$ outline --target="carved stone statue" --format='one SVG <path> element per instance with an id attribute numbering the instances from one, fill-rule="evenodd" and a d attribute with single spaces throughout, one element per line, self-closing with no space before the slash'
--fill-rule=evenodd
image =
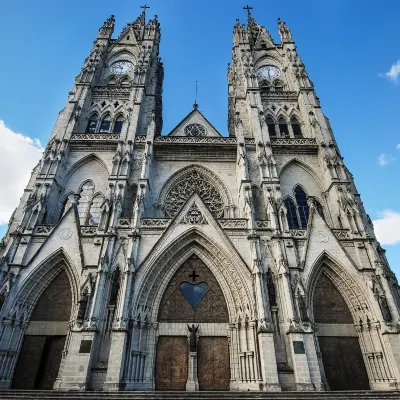
<path id="1" fill-rule="evenodd" d="M 298 291 L 297 294 L 297 299 L 300 317 L 303 322 L 305 322 L 309 321 L 308 312 L 307 313 L 306 297 L 299 292 L 301 291 Z"/>
<path id="2" fill-rule="evenodd" d="M 277 306 L 276 297 L 276 291 L 272 273 L 270 269 L 268 269 L 267 276 L 267 284 L 269 299 L 270 306 Z"/>
<path id="3" fill-rule="evenodd" d="M 190 338 L 189 342 L 190 352 L 197 352 L 197 336 L 196 334 L 198 330 L 198 326 L 195 327 L 195 326 L 193 323 L 191 328 L 189 325 L 187 325 L 190 333 Z"/>
<path id="4" fill-rule="evenodd" d="M 385 296 L 380 296 L 378 301 L 381 309 L 384 321 L 388 322 L 392 321 L 392 317 L 387 300 Z"/>
<path id="5" fill-rule="evenodd" d="M 77 319 L 79 320 L 83 320 L 85 317 L 88 301 L 88 297 L 87 293 L 83 293 L 82 295 L 81 293 L 81 297 L 78 303 L 78 314 Z"/>

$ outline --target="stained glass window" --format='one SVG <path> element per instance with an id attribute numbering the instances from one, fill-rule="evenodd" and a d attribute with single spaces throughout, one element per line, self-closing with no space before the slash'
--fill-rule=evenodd
<path id="1" fill-rule="evenodd" d="M 309 215 L 309 208 L 307 200 L 307 197 L 303 189 L 302 189 L 300 185 L 296 186 L 294 192 L 297 204 L 299 216 L 300 218 L 300 224 L 303 229 L 306 229 L 307 227 Z"/>

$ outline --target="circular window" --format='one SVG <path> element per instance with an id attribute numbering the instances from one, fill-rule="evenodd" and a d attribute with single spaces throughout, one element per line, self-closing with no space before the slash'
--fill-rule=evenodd
<path id="1" fill-rule="evenodd" d="M 199 124 L 190 124 L 186 126 L 184 130 L 186 136 L 204 136 L 206 135 L 206 131 L 205 127 Z"/>

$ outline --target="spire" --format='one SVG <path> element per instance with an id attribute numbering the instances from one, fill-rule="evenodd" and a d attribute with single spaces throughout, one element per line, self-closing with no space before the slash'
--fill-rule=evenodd
<path id="1" fill-rule="evenodd" d="M 114 15 L 112 15 L 104 22 L 103 26 L 99 29 L 98 38 L 111 38 L 112 34 L 113 34 L 115 22 L 115 18 Z"/>
<path id="2" fill-rule="evenodd" d="M 285 22 L 281 21 L 280 17 L 279 19 L 278 17 L 278 29 L 282 44 L 283 43 L 289 43 L 293 42 L 293 40 L 290 29 L 288 27 Z"/>

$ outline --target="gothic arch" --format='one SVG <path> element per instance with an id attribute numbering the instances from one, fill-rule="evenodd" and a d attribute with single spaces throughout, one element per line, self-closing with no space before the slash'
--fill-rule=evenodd
<path id="1" fill-rule="evenodd" d="M 123 48 L 113 53 L 109 54 L 106 60 L 106 65 L 110 65 L 115 62 L 120 60 L 122 61 L 126 60 L 132 62 L 135 66 L 137 63 L 137 59 L 135 55 L 125 48 Z"/>
<path id="2" fill-rule="evenodd" d="M 9 305 L 8 315 L 22 321 L 29 321 L 31 314 L 35 307 L 39 298 L 48 286 L 61 271 L 65 270 L 68 277 L 71 288 L 73 305 L 72 304 L 71 318 L 75 313 L 79 298 L 79 275 L 72 261 L 63 249 L 59 249 L 48 257 L 41 263 L 37 266 L 35 266 L 33 271 L 26 276 L 19 290 L 14 297 L 13 301 Z"/>
<path id="3" fill-rule="evenodd" d="M 110 171 L 109 171 L 106 163 L 99 157 L 95 154 L 93 153 L 84 157 L 71 166 L 67 172 L 62 182 L 61 187 L 65 187 L 68 181 L 74 173 L 86 164 L 90 162 L 91 161 L 96 161 L 104 167 L 105 171 L 110 175 Z"/>
<path id="4" fill-rule="evenodd" d="M 282 70 L 285 67 L 279 58 L 274 56 L 268 55 L 262 55 L 259 59 L 255 60 L 254 64 L 255 64 L 256 69 L 268 64 L 269 65 L 274 65 L 274 64 Z"/>
<path id="5" fill-rule="evenodd" d="M 354 323 L 358 323 L 360 319 L 365 322 L 368 317 L 371 321 L 376 320 L 375 316 L 374 307 L 371 303 L 367 295 L 356 280 L 351 276 L 341 264 L 325 251 L 324 251 L 315 262 L 312 267 L 307 280 L 306 286 L 308 294 L 308 304 L 311 316 L 313 320 L 313 311 L 312 307 L 314 296 L 315 287 L 322 273 L 325 273 L 335 286 L 345 301 L 352 315 Z"/>
<path id="6" fill-rule="evenodd" d="M 140 267 L 141 273 L 136 283 L 138 289 L 137 302 L 133 309 L 136 314 L 143 309 L 150 310 L 150 320 L 156 322 L 161 299 L 166 288 L 172 277 L 186 259 L 194 254 L 202 260 L 214 275 L 220 286 L 227 302 L 230 321 L 236 321 L 239 314 L 247 314 L 250 318 L 254 315 L 252 293 L 246 282 L 252 279 L 247 267 L 239 257 L 233 257 L 218 246 L 197 229 L 193 228 L 180 236 L 155 259 L 146 259 Z M 242 264 L 242 268 L 238 267 Z"/>
<path id="7" fill-rule="evenodd" d="M 315 171 L 308 165 L 306 164 L 302 161 L 296 158 L 293 158 L 281 167 L 281 168 L 278 175 L 279 179 L 282 179 L 282 175 L 284 174 L 287 169 L 293 165 L 295 165 L 309 173 L 314 179 L 320 190 L 321 194 L 324 190 L 322 183 Z"/>
<path id="8" fill-rule="evenodd" d="M 231 206 L 233 203 L 232 195 L 231 194 L 226 186 L 218 176 L 208 169 L 200 165 L 195 164 L 188 167 L 180 170 L 174 173 L 167 181 L 164 185 L 160 192 L 158 200 L 158 204 L 164 206 L 167 198 L 168 194 L 175 184 L 189 176 L 194 172 L 198 172 L 207 178 L 208 182 L 218 190 L 222 198 L 223 203 L 225 208 Z"/>

